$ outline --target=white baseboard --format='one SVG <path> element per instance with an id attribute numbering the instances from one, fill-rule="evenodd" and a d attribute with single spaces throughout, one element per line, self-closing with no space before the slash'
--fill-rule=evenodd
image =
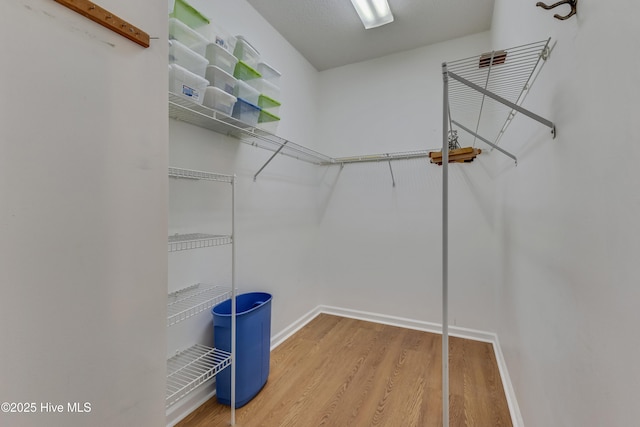
<path id="1" fill-rule="evenodd" d="M 289 326 L 282 331 L 271 338 L 271 351 L 308 323 L 321 313 L 321 306 L 318 306 L 312 310 L 295 321 Z"/>
<path id="2" fill-rule="evenodd" d="M 512 421 L 514 427 L 524 427 L 524 422 L 516 398 L 515 391 L 508 372 L 506 362 L 500 346 L 497 334 L 496 333 L 493 346 L 496 359 L 504 389 L 505 394 L 511 415 Z"/>
<path id="3" fill-rule="evenodd" d="M 172 427 L 185 418 L 216 394 L 215 389 L 215 384 L 214 380 L 210 380 L 207 384 L 195 390 L 178 403 L 176 404 L 167 411 L 166 418 L 166 423 L 167 427 Z"/>
<path id="4" fill-rule="evenodd" d="M 272 339 L 272 349 L 278 345 L 318 315 L 323 313 L 378 323 L 440 334 L 442 333 L 442 325 L 435 323 L 375 313 L 330 306 L 320 305 L 301 318 L 283 332 Z M 489 332 L 454 326 L 449 326 L 449 335 L 461 338 L 490 343 L 493 347 L 512 421 L 514 427 L 524 427 L 524 423 L 522 418 L 503 354 L 500 346 L 497 334 Z"/>
<path id="5" fill-rule="evenodd" d="M 316 310 L 323 313 L 362 320 L 410 329 L 442 334 L 442 329 L 441 324 L 375 313 L 355 310 L 331 306 L 319 306 Z M 495 334 L 487 332 L 465 328 L 454 326 L 449 326 L 449 335 L 462 338 L 471 339 L 477 341 L 492 343 L 495 341 Z"/>

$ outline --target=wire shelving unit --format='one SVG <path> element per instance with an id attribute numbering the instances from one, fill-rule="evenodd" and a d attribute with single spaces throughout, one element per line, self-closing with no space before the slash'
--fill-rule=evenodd
<path id="1" fill-rule="evenodd" d="M 171 326 L 179 322 L 187 319 L 213 307 L 217 304 L 231 297 L 231 288 L 217 285 L 196 284 L 168 294 L 167 314 L 167 326 Z"/>
<path id="2" fill-rule="evenodd" d="M 167 327 L 202 313 L 226 299 L 231 299 L 231 352 L 196 344 L 178 353 L 167 361 L 167 375 L 166 408 L 168 409 L 190 393 L 216 376 L 222 370 L 230 366 L 231 372 L 231 425 L 235 425 L 235 386 L 236 322 L 236 259 L 235 236 L 235 175 L 227 175 L 195 170 L 170 167 L 168 171 L 169 178 L 192 180 L 201 180 L 231 184 L 231 235 L 219 235 L 199 233 L 169 235 L 168 244 L 168 252 L 173 252 L 224 245 L 231 245 L 231 287 L 200 283 L 169 293 L 167 304 Z"/>
<path id="3" fill-rule="evenodd" d="M 173 93 L 169 92 L 169 117 L 217 132 L 238 138 L 241 142 L 303 161 L 317 165 L 330 163 L 334 162 L 332 158 L 308 148 L 265 131 L 261 129 L 247 124 L 225 114 L 188 100 Z"/>
<path id="4" fill-rule="evenodd" d="M 221 371 L 230 365 L 232 361 L 231 353 L 199 344 L 196 344 L 177 354 L 167 361 L 167 378 L 166 407 L 168 408 L 177 402 L 195 389 L 214 377 Z"/>

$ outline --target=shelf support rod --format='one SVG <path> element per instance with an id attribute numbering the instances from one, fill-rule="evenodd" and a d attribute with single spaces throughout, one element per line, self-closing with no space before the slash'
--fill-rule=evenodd
<path id="1" fill-rule="evenodd" d="M 391 162 L 391 160 L 389 160 L 388 163 L 391 175 L 392 181 L 392 185 L 395 189 L 396 184 L 392 167 Z"/>
<path id="2" fill-rule="evenodd" d="M 463 130 L 469 133 L 478 139 L 507 156 L 513 159 L 517 166 L 517 160 L 516 156 L 508 152 L 497 145 L 484 138 L 475 132 L 467 128 L 454 120 L 451 120 L 453 124 L 454 124 Z"/>
<path id="3" fill-rule="evenodd" d="M 230 425 L 235 426 L 236 388 L 237 346 L 236 344 L 237 324 L 236 317 L 237 313 L 236 300 L 236 237 L 235 230 L 236 202 L 235 188 L 237 176 L 234 174 L 231 182 L 232 202 L 232 210 L 231 214 L 232 218 L 231 224 L 232 248 L 232 281 L 231 322 L 231 388 L 230 392 L 231 416 Z"/>
<path id="4" fill-rule="evenodd" d="M 288 141 L 285 140 L 284 142 L 274 153 L 258 171 L 253 177 L 254 183 L 257 179 L 257 177 L 262 171 L 280 152 L 285 146 L 286 145 Z"/>
<path id="5" fill-rule="evenodd" d="M 442 165 L 443 169 L 442 190 L 442 399 L 443 427 L 449 427 L 449 368 L 448 339 L 448 160 L 449 146 L 448 142 L 449 126 L 448 107 L 449 103 L 448 88 L 448 75 L 449 75 L 446 62 L 442 64 L 443 84 L 443 129 L 442 152 Z"/>
<path id="6" fill-rule="evenodd" d="M 481 87 L 459 76 L 452 72 L 448 72 L 448 76 L 473 89 L 515 110 L 533 119 L 554 130 L 556 129 L 554 123 L 524 108 Z"/>

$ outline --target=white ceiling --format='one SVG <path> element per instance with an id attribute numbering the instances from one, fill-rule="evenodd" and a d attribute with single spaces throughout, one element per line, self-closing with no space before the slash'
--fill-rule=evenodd
<path id="1" fill-rule="evenodd" d="M 247 0 L 251 5 L 319 71 L 387 55 L 393 53 L 489 30 L 491 26 L 494 0 L 389 0 L 390 7 L 395 18 L 394 22 L 377 28 L 365 30 L 354 9 L 350 0 Z"/>

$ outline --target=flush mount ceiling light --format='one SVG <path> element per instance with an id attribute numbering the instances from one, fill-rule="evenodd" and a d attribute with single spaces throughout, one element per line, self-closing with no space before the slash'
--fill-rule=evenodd
<path id="1" fill-rule="evenodd" d="M 389 7 L 387 0 L 351 0 L 352 3 L 366 29 L 374 28 L 393 22 L 394 18 Z"/>

